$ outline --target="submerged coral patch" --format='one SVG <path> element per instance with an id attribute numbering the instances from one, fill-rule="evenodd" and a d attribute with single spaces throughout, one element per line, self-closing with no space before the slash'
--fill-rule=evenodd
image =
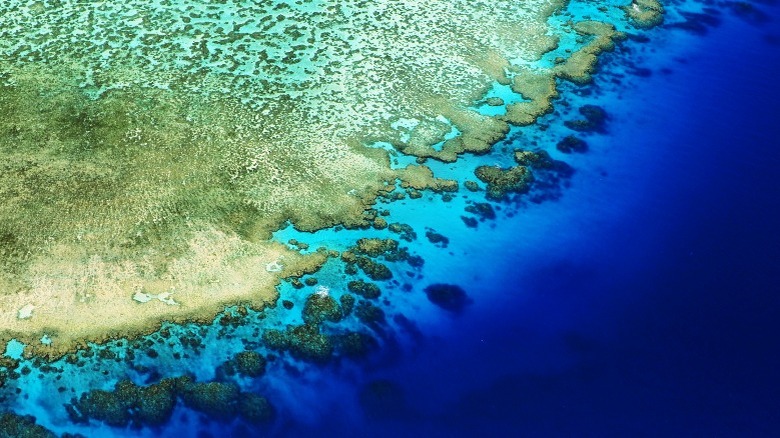
<path id="1" fill-rule="evenodd" d="M 477 178 L 487 184 L 487 197 L 494 200 L 502 200 L 509 193 L 522 193 L 528 190 L 533 179 L 532 174 L 527 167 L 521 166 L 516 166 L 506 169 L 493 166 L 480 166 L 474 171 Z"/>
<path id="2" fill-rule="evenodd" d="M 241 392 L 235 384 L 216 382 L 199 383 L 189 377 L 167 378 L 158 383 L 147 386 L 139 386 L 127 381 L 119 382 L 112 391 L 94 390 L 84 394 L 79 399 L 75 399 L 67 407 L 72 420 L 77 423 L 95 420 L 114 426 L 140 428 L 146 426 L 159 426 L 169 420 L 179 400 L 186 406 L 196 411 L 203 412 L 213 418 L 225 421 L 241 418 L 252 423 L 268 422 L 272 417 L 275 410 L 265 398 L 254 394 Z"/>
<path id="3" fill-rule="evenodd" d="M 604 133 L 606 122 L 608 117 L 604 109 L 596 105 L 584 105 L 577 110 L 583 118 L 565 121 L 564 124 L 567 128 L 577 131 L 584 132 L 597 132 Z"/>
<path id="4" fill-rule="evenodd" d="M 425 288 L 425 292 L 429 300 L 436 305 L 449 312 L 458 313 L 462 312 L 472 301 L 460 286 L 451 284 L 442 284 L 439 283 L 430 285 Z"/>
<path id="5" fill-rule="evenodd" d="M 658 25 L 663 22 L 663 15 L 664 9 L 661 3 L 657 0 L 633 0 L 631 4 L 623 7 L 623 9 L 634 25 L 640 28 L 647 29 Z"/>

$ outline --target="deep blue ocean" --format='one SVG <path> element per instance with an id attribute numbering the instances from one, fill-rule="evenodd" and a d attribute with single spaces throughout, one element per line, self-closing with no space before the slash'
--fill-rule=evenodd
<path id="1" fill-rule="evenodd" d="M 362 361 L 338 361 L 322 366 L 276 360 L 260 380 L 242 382 L 242 388 L 266 395 L 276 408 L 276 420 L 258 430 L 238 422 L 211 422 L 179 406 L 168 426 L 156 429 L 113 429 L 105 425 L 72 426 L 59 408 L 46 405 L 47 392 L 56 385 L 21 376 L 25 397 L 15 401 L 15 411 L 36 416 L 39 423 L 57 432 L 79 432 L 91 436 L 461 436 L 780 436 L 780 82 L 780 4 L 763 0 L 746 11 L 734 4 L 709 10 L 681 25 L 675 20 L 629 40 L 601 57 L 594 83 L 584 87 L 564 84 L 554 113 L 542 118 L 538 126 L 515 131 L 497 148 L 540 147 L 574 168 L 573 175 L 538 199 L 532 194 L 496 207 L 497 218 L 479 222 L 475 230 L 459 219 L 469 198 L 428 196 L 418 202 L 404 201 L 387 206 L 396 221 L 412 224 L 421 237 L 409 247 L 426 262 L 420 272 L 395 272 L 402 280 L 383 290 L 388 329 L 372 329 L 382 346 Z M 239 337 L 220 340 L 204 337 L 205 351 L 182 371 L 180 362 L 158 360 L 152 375 L 111 368 L 102 384 L 108 390 L 122 377 L 143 385 L 186 372 L 203 381 L 219 379 L 215 367 L 244 347 Z M 599 105 L 608 116 L 603 132 L 585 134 L 587 153 L 560 154 L 553 145 L 572 131 L 564 125 L 582 105 Z M 450 312 L 428 303 L 423 288 L 436 283 L 458 284 L 470 298 L 461 312 Z M 289 228 L 276 235 L 337 248 L 364 235 L 386 236 L 387 232 L 326 230 L 310 236 Z M 473 174 L 473 167 L 428 163 L 438 175 L 460 178 Z M 266 324 L 300 323 L 279 308 L 268 310 Z M 448 237 L 446 249 L 425 240 L 426 228 Z M 321 285 L 341 275 L 336 266 L 318 273 Z M 280 292 L 298 305 L 306 298 L 285 285 Z M 84 390 L 93 388 L 95 380 L 84 376 Z M 501 162 L 501 152 L 479 160 Z"/>

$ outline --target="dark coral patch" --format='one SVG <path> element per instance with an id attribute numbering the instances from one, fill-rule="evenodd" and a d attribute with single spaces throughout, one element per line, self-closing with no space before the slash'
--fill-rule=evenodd
<path id="1" fill-rule="evenodd" d="M 503 200 L 508 193 L 522 193 L 528 190 L 533 179 L 530 171 L 525 166 L 517 166 L 506 169 L 494 166 L 480 166 L 475 171 L 475 176 L 483 182 L 487 184 L 487 197 L 494 200 Z"/>
<path id="2" fill-rule="evenodd" d="M 194 410 L 205 413 L 210 417 L 219 420 L 226 421 L 236 417 L 238 413 L 238 402 L 240 391 L 236 384 L 218 382 L 198 383 L 191 382 L 187 377 L 180 382 L 180 393 L 182 400 L 186 406 Z"/>
<path id="3" fill-rule="evenodd" d="M 491 204 L 487 203 L 482 203 L 478 202 L 473 204 L 466 207 L 464 210 L 475 215 L 479 217 L 481 221 L 487 220 L 491 220 L 496 218 L 496 214 L 494 209 Z M 476 220 L 471 219 L 474 220 L 473 224 L 465 218 L 463 218 L 467 226 L 476 226 Z"/>
<path id="4" fill-rule="evenodd" d="M 347 286 L 349 291 L 356 294 L 361 296 L 367 299 L 374 299 L 378 298 L 381 294 L 381 290 L 376 284 L 359 280 L 357 281 L 350 281 Z"/>
<path id="5" fill-rule="evenodd" d="M 553 160 L 546 151 L 535 151 L 537 152 L 519 150 L 515 152 L 515 159 L 518 164 L 529 167 L 533 169 L 535 178 L 533 184 L 533 188 L 530 198 L 530 202 L 541 202 L 545 200 L 556 199 L 560 197 L 562 193 L 562 186 L 567 185 L 567 180 L 574 172 L 573 168 L 564 162 L 559 160 Z"/>
<path id="6" fill-rule="evenodd" d="M 238 373 L 244 376 L 251 377 L 259 377 L 265 373 L 266 365 L 266 359 L 260 354 L 254 351 L 244 351 L 237 354 L 234 359 L 235 367 Z"/>
<path id="7" fill-rule="evenodd" d="M 573 135 L 570 135 L 565 137 L 557 143 L 556 148 L 560 151 L 564 153 L 579 152 L 586 152 L 588 148 L 587 142 L 580 138 Z"/>
<path id="8" fill-rule="evenodd" d="M 353 252 L 371 257 L 377 257 L 396 251 L 398 247 L 398 242 L 392 239 L 376 239 L 362 238 L 357 241 L 358 242 Z"/>
<path id="9" fill-rule="evenodd" d="M 297 326 L 288 329 L 289 346 L 289 350 L 293 357 L 308 361 L 319 363 L 327 362 L 332 357 L 333 351 L 333 346 L 328 336 L 320 332 L 318 327 L 307 324 Z"/>
<path id="10" fill-rule="evenodd" d="M 274 329 L 269 329 L 264 332 L 262 336 L 262 341 L 269 349 L 274 350 L 286 350 L 289 346 L 289 341 L 287 337 L 286 332 L 280 330 Z"/>
<path id="11" fill-rule="evenodd" d="M 449 243 L 449 239 L 445 236 L 432 230 L 426 230 L 426 238 L 433 244 L 443 248 L 447 247 Z"/>
<path id="12" fill-rule="evenodd" d="M 461 218 L 466 226 L 469 228 L 476 228 L 478 224 L 477 220 L 474 218 L 465 216 L 461 216 Z"/>
<path id="13" fill-rule="evenodd" d="M 425 293 L 430 301 L 443 309 L 455 313 L 461 313 L 472 301 L 461 287 L 456 285 L 436 283 L 425 288 Z"/>
<path id="14" fill-rule="evenodd" d="M 345 317 L 351 314 L 353 310 L 356 301 L 354 296 L 349 294 L 343 294 L 339 299 L 343 314 Z"/>
<path id="15" fill-rule="evenodd" d="M 114 391 L 93 390 L 82 395 L 78 400 L 74 399 L 66 408 L 71 420 L 75 422 L 85 422 L 89 419 L 99 420 L 109 425 L 121 427 L 129 425 L 136 427 L 161 425 L 168 421 L 175 407 L 177 384 L 175 379 L 164 379 L 160 383 L 146 387 L 140 387 L 129 381 L 121 381 L 116 384 Z"/>
<path id="16" fill-rule="evenodd" d="M 597 132 L 602 133 L 606 132 L 606 126 L 607 114 L 601 107 L 594 105 L 585 105 L 579 108 L 579 112 L 584 118 L 580 119 L 565 121 L 564 125 L 570 129 L 581 132 Z"/>
<path id="17" fill-rule="evenodd" d="M 378 346 L 377 341 L 372 337 L 367 334 L 358 332 L 349 332 L 351 333 L 342 334 L 333 336 L 333 341 L 338 352 L 344 356 L 357 359 L 364 357 L 370 353 L 374 349 Z"/>
<path id="18" fill-rule="evenodd" d="M 399 238 L 406 241 L 410 242 L 416 239 L 417 237 L 416 233 L 410 225 L 401 223 L 393 223 L 389 225 L 388 230 L 393 233 L 399 234 Z"/>
<path id="19" fill-rule="evenodd" d="M 360 321 L 370 327 L 376 329 L 380 323 L 382 325 L 385 321 L 385 315 L 382 309 L 367 301 L 360 301 L 356 307 L 355 314 Z"/>
<path id="20" fill-rule="evenodd" d="M 238 410 L 241 417 L 248 422 L 254 424 L 258 424 L 270 422 L 275 417 L 275 411 L 272 405 L 265 397 L 251 393 L 242 393 L 239 398 L 238 405 Z"/>
<path id="21" fill-rule="evenodd" d="M 375 281 L 383 281 L 390 280 L 393 276 L 393 275 L 389 268 L 385 265 L 365 257 L 357 257 L 356 262 L 357 266 L 371 279 Z"/>
<path id="22" fill-rule="evenodd" d="M 0 437 L 17 438 L 56 438 L 55 434 L 42 426 L 37 424 L 35 417 L 27 415 L 26 416 L 18 415 L 14 413 L 7 412 L 0 414 Z"/>
<path id="23" fill-rule="evenodd" d="M 305 303 L 302 316 L 305 323 L 315 325 L 326 321 L 333 322 L 339 322 L 343 317 L 343 313 L 341 308 L 336 300 L 328 294 L 315 293 L 309 296 Z"/>
<path id="24" fill-rule="evenodd" d="M 304 324 L 296 326 L 289 326 L 283 331 L 274 329 L 266 330 L 262 337 L 263 341 L 269 349 L 284 351 L 288 351 L 294 357 L 305 361 L 317 363 L 324 363 L 331 359 L 333 352 L 333 344 L 327 335 L 321 333 L 318 325 L 310 324 Z"/>
<path id="25" fill-rule="evenodd" d="M 478 183 L 472 180 L 468 180 L 464 183 L 464 187 L 468 190 L 474 192 L 476 192 L 480 190 Z"/>

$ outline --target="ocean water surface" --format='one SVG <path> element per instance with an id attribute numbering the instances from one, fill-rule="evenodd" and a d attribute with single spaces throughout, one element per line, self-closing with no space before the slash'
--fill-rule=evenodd
<path id="1" fill-rule="evenodd" d="M 607 132 L 588 137 L 590 151 L 569 161 L 578 171 L 559 199 L 522 206 L 514 217 L 498 220 L 476 238 L 460 224 L 443 224 L 429 206 L 408 212 L 408 222 L 428 225 L 450 237 L 450 255 L 424 255 L 429 264 L 424 283 L 453 282 L 464 286 L 475 302 L 461 315 L 430 315 L 420 321 L 426 336 L 399 360 L 362 373 L 369 389 L 381 389 L 368 406 L 368 418 L 356 423 L 350 402 L 311 423 L 290 428 L 293 433 L 317 433 L 439 436 L 772 436 L 778 433 L 778 331 L 780 264 L 780 193 L 777 182 L 780 98 L 777 32 L 771 24 L 740 19 L 723 10 L 716 26 L 695 32 L 669 27 L 656 30 L 647 43 L 631 42 L 606 59 L 594 85 L 579 96 L 564 96 L 571 104 L 598 103 L 610 114 Z M 542 136 L 553 138 L 566 132 L 556 113 Z M 776 6 L 760 6 L 775 18 Z M 442 203 L 435 208 L 458 208 Z"/>
<path id="2" fill-rule="evenodd" d="M 592 85 L 561 84 L 554 111 L 530 127 L 516 128 L 488 154 L 450 164 L 429 160 L 433 174 L 461 182 L 471 179 L 478 164 L 509 166 L 512 149 L 544 150 L 566 164 L 541 173 L 531 191 L 502 202 L 485 201 L 484 192 L 423 193 L 421 198 L 380 203 L 390 222 L 412 225 L 416 238 L 382 229 L 352 230 L 335 227 L 308 234 L 289 226 L 273 234 L 275 239 L 345 251 L 363 237 L 397 238 L 411 258 L 389 264 L 394 279 L 382 284 L 381 296 L 343 326 L 374 338 L 356 360 L 341 358 L 323 363 L 291 356 L 268 347 L 265 331 L 304 323 L 301 311 L 313 294 L 343 297 L 345 265 L 335 258 L 314 275 L 317 284 L 282 283 L 278 305 L 260 312 L 251 311 L 241 324 L 167 325 L 171 338 L 154 337 L 130 361 L 113 361 L 109 353 L 81 357 L 88 363 L 79 367 L 60 359 L 61 379 L 21 371 L 24 366 L 40 369 L 31 359 L 19 364 L 15 396 L 5 399 L 3 409 L 35 417 L 37 423 L 57 433 L 80 433 L 86 436 L 746 436 L 779 435 L 780 301 L 780 185 L 777 181 L 780 138 L 780 55 L 779 6 L 771 2 L 702 4 L 668 3 L 665 25 L 633 34 L 612 52 L 601 55 Z M 95 389 L 112 390 L 119 379 L 147 386 L 185 373 L 197 381 L 235 382 L 243 393 L 261 393 L 273 406 L 273 416 L 257 424 L 232 418 L 214 419 L 178 402 L 171 419 L 152 427 L 110 426 L 95 419 L 77 422 L 52 395 L 65 379 L 76 397 Z M 261 378 L 235 377 L 223 365 L 244 350 L 260 351 L 268 360 Z M 593 105 L 606 112 L 605 123 L 586 133 L 570 128 Z M 562 153 L 555 145 L 572 134 L 587 142 L 587 152 Z M 598 4 L 578 3 L 572 10 L 579 17 L 597 13 Z M 107 348 L 124 359 L 126 346 L 121 339 Z M 487 97 L 507 95 L 498 85 Z M 197 338 L 196 355 L 184 345 Z M 398 156 L 398 167 L 409 163 L 408 157 Z M 438 291 L 449 297 L 436 304 Z"/>

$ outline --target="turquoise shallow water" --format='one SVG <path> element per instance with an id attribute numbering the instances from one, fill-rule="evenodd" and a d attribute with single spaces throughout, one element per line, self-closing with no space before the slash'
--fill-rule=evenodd
<path id="1" fill-rule="evenodd" d="M 379 302 L 386 322 L 369 327 L 353 318 L 341 325 L 372 335 L 380 345 L 365 358 L 317 365 L 282 356 L 269 362 L 264 376 L 256 379 L 225 376 L 217 368 L 244 348 L 275 356 L 259 340 L 260 331 L 302 322 L 300 312 L 308 295 L 325 285 L 334 298 L 344 293 L 343 264 L 333 261 L 317 274 L 318 284 L 299 290 L 285 284 L 280 294 L 295 304 L 289 312 L 281 304 L 228 331 L 218 322 L 206 327 L 169 327 L 173 334 L 167 342 L 151 336 L 156 357 L 143 348 L 130 363 L 93 356 L 80 369 L 60 361 L 64 379 L 77 393 L 97 388 L 109 390 L 123 377 L 142 385 L 190 372 L 200 381 L 235 381 L 243 390 L 263 394 L 277 407 L 274 421 L 256 428 L 237 421 L 218 422 L 178 405 L 170 422 L 158 428 L 113 428 L 97 423 L 72 425 L 55 396 L 60 382 L 34 371 L 12 383 L 22 390 L 6 406 L 59 433 L 79 432 L 89 436 L 155 436 L 358 435 L 542 435 L 773 435 L 777 433 L 772 393 L 778 388 L 776 339 L 778 242 L 775 226 L 780 215 L 774 173 L 780 158 L 774 148 L 778 95 L 777 34 L 771 25 L 740 19 L 722 4 L 706 14 L 718 19 L 720 26 L 675 26 L 673 22 L 647 33 L 648 41 L 630 40 L 604 58 L 593 86 L 564 86 L 555 113 L 543 118 L 538 126 L 516 130 L 490 155 L 469 158 L 456 165 L 429 163 L 438 176 L 469 180 L 478 164 L 510 164 L 509 151 L 516 147 L 543 149 L 575 170 L 569 178 L 540 180 L 535 190 L 509 203 L 491 203 L 497 217 L 470 227 L 460 217 L 477 217 L 464 208 L 485 198 L 462 189 L 449 200 L 438 194 L 388 203 L 388 221 L 411 224 L 418 238 L 400 243 L 425 261 L 421 268 L 404 263 L 390 264 L 394 279 L 384 284 Z M 579 107 L 597 104 L 609 114 L 603 133 L 580 134 L 588 143 L 588 153 L 562 154 L 554 145 L 572 132 L 563 122 L 580 118 Z M 398 237 L 386 230 L 326 230 L 309 235 L 287 227 L 275 236 L 343 250 L 362 237 Z M 459 284 L 471 299 L 462 312 L 449 312 L 433 304 L 423 290 L 435 283 Z M 425 238 L 428 228 L 448 238 L 446 248 Z M 175 339 L 199 338 L 198 355 Z M 670 17 L 680 17 L 679 10 L 701 8 L 669 4 Z M 759 4 L 755 7 L 777 16 L 776 6 Z M 114 348 L 120 358 L 126 355 L 124 345 Z M 177 353 L 191 357 L 174 360 Z"/>

